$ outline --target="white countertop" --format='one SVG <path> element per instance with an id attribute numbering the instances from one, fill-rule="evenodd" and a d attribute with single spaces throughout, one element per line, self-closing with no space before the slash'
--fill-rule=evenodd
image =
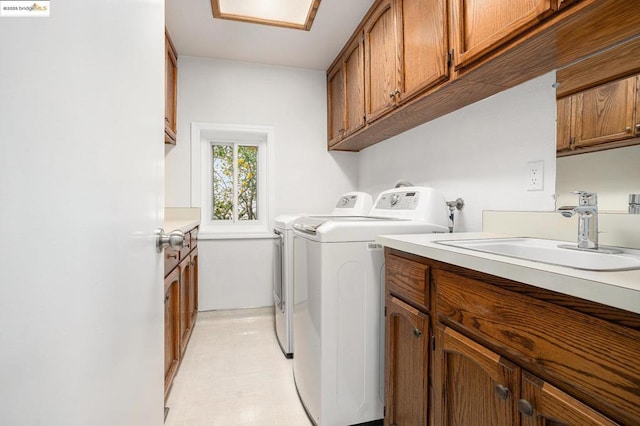
<path id="1" fill-rule="evenodd" d="M 164 231 L 168 233 L 175 230 L 180 230 L 183 232 L 187 232 L 194 228 L 200 224 L 200 208 L 179 208 L 169 207 L 165 208 L 164 223 Z"/>
<path id="2" fill-rule="evenodd" d="M 189 219 L 171 219 L 169 220 L 165 219 L 164 224 L 164 229 L 166 233 L 176 230 L 180 230 L 183 232 L 187 232 L 199 225 L 199 220 Z"/>
<path id="3" fill-rule="evenodd" d="M 383 235 L 376 237 L 376 242 L 388 247 L 435 260 L 505 278 L 542 288 L 615 307 L 640 314 L 640 270 L 607 272 L 579 270 L 567 267 L 551 265 L 438 244 L 436 241 L 486 238 L 503 238 L 512 236 L 486 233 L 455 233 L 451 234 L 427 234 Z"/>

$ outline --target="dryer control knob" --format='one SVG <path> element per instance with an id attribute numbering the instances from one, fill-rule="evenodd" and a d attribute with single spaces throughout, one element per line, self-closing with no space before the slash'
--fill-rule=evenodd
<path id="1" fill-rule="evenodd" d="M 397 204 L 400 198 L 398 194 L 394 194 L 391 196 L 390 203 L 393 206 Z"/>

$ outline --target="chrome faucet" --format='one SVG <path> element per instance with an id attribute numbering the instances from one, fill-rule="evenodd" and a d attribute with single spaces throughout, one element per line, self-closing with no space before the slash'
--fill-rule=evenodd
<path id="1" fill-rule="evenodd" d="M 598 250 L 598 221 L 597 194 L 584 191 L 574 191 L 571 193 L 579 195 L 579 201 L 578 206 L 564 206 L 557 209 L 565 217 L 569 218 L 577 214 L 578 216 L 578 228 L 577 247 L 571 246 L 561 246 L 567 248 L 573 248 L 581 250 Z"/>

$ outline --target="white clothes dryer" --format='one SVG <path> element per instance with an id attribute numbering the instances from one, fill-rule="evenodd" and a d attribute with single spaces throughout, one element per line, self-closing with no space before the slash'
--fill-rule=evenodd
<path id="1" fill-rule="evenodd" d="M 293 358 L 292 318 L 293 312 L 293 232 L 292 223 L 305 214 L 291 214 L 276 217 L 273 231 L 277 237 L 274 241 L 273 294 L 275 311 L 274 320 L 274 326 L 277 339 L 285 357 Z M 371 195 L 363 192 L 349 192 L 342 195 L 338 200 L 334 208 L 328 216 L 338 216 L 361 215 L 366 214 L 371 210 L 373 202 Z"/>
<path id="2" fill-rule="evenodd" d="M 293 362 L 294 379 L 299 396 L 310 418 L 317 426 L 343 426 L 372 422 L 383 418 L 384 394 L 384 254 L 382 246 L 375 243 L 375 236 L 387 234 L 428 233 L 448 233 L 448 211 L 443 196 L 433 189 L 425 187 L 402 187 L 381 193 L 369 215 L 361 217 L 302 217 L 294 221 L 294 337 L 296 352 Z"/>

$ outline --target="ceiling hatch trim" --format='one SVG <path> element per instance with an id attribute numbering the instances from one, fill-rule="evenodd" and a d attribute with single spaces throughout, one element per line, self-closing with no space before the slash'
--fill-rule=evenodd
<path id="1" fill-rule="evenodd" d="M 264 0 L 246 0 L 242 2 L 235 0 L 211 0 L 212 11 L 214 18 L 232 20 L 250 23 L 274 26 L 308 31 L 310 30 L 320 4 L 320 0 L 307 0 L 309 7 L 307 11 L 306 16 L 296 21 L 283 19 L 276 19 L 271 16 L 279 16 L 273 13 L 268 16 L 257 11 L 255 15 L 251 13 L 239 13 L 231 9 L 227 9 L 227 5 L 231 6 L 234 4 L 242 4 L 245 10 L 249 7 L 251 3 L 255 3 L 256 7 L 252 9 L 259 11 L 260 5 L 264 5 Z M 300 0 L 293 0 L 293 3 L 299 4 Z M 287 3 L 286 1 L 274 2 L 282 4 Z"/>

